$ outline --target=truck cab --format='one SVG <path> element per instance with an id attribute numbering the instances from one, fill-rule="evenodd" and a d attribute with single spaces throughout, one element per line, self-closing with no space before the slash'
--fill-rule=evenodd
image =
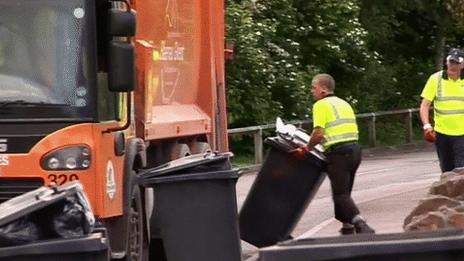
<path id="1" fill-rule="evenodd" d="M 5 0 L 0 3 L 0 203 L 41 186 L 53 184 L 59 185 L 78 179 L 83 185 L 96 216 L 108 230 L 113 256 L 130 260 L 143 260 L 148 244 L 150 231 L 157 224 L 151 217 L 154 202 L 152 192 L 139 186 L 136 181 L 140 171 L 189 154 L 212 150 L 227 151 L 227 137 L 224 76 L 224 35 L 223 2 L 210 0 L 162 1 L 139 0 L 135 1 L 79 0 L 66 1 L 50 0 Z"/>

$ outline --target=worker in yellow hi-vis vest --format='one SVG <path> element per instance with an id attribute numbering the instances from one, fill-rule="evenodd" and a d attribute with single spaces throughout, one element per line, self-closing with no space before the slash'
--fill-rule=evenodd
<path id="1" fill-rule="evenodd" d="M 440 163 L 440 167 L 442 172 L 450 171 L 456 168 L 464 167 L 464 79 L 462 79 L 461 72 L 464 67 L 464 54 L 460 49 L 452 48 L 446 58 L 446 69 L 435 73 L 430 76 L 421 94 L 422 100 L 420 107 L 420 117 L 423 124 L 424 134 L 425 139 L 430 142 L 435 142 L 436 149 Z M 434 113 L 434 128 L 429 121 L 429 110 L 433 102 Z"/>
<path id="2" fill-rule="evenodd" d="M 325 154 L 328 160 L 327 174 L 331 183 L 332 197 L 334 204 L 335 218 L 344 224 L 340 234 L 369 233 L 375 233 L 374 229 L 369 226 L 361 215 L 359 210 L 351 196 L 352 189 L 356 172 L 361 162 L 361 149 L 358 143 L 358 129 L 354 112 L 351 106 L 344 100 L 334 95 L 335 83 L 333 77 L 328 74 L 317 74 L 312 81 L 312 95 L 316 101 L 313 106 L 313 129 L 309 143 L 303 150 L 311 150 L 316 144 L 322 144 L 325 150 Z"/>

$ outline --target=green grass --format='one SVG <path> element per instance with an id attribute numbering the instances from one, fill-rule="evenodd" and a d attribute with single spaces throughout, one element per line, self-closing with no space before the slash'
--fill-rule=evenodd
<path id="1" fill-rule="evenodd" d="M 254 154 L 242 154 L 238 155 L 235 153 L 234 152 L 234 156 L 231 160 L 231 161 L 233 168 L 239 168 L 249 166 L 254 164 Z"/>

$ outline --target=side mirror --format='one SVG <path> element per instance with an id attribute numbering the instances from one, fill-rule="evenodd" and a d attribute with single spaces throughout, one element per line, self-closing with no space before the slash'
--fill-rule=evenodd
<path id="1" fill-rule="evenodd" d="M 135 80 L 135 57 L 134 46 L 130 43 L 122 41 L 115 40 L 111 40 L 110 43 L 108 55 L 108 78 L 109 90 L 113 92 L 129 92 L 134 90 Z"/>
<path id="2" fill-rule="evenodd" d="M 135 36 L 136 30 L 136 17 L 134 11 L 126 11 L 118 9 L 110 9 L 108 15 L 109 22 L 108 23 L 108 31 L 111 36 L 127 37 L 131 37 Z"/>

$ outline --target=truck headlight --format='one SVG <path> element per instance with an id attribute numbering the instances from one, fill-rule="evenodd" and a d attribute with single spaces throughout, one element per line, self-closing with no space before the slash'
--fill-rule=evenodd
<path id="1" fill-rule="evenodd" d="M 41 160 L 41 167 L 46 170 L 84 170 L 89 168 L 91 164 L 91 157 L 90 148 L 85 145 L 77 145 L 63 148 L 50 152 L 43 156 Z"/>

